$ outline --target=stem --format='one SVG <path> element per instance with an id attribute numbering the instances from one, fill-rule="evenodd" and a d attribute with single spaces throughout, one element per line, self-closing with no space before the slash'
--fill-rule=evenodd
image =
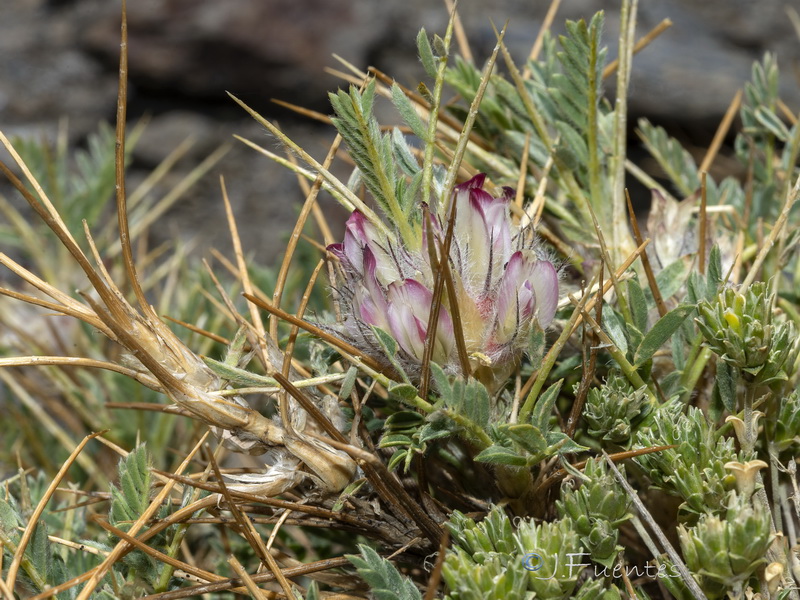
<path id="1" fill-rule="evenodd" d="M 535 402 L 539 395 L 561 351 L 572 333 L 573 328 L 581 315 L 582 310 L 592 295 L 587 292 L 578 303 L 569 320 L 564 327 L 560 336 L 548 352 L 539 368 L 537 377 L 519 413 L 519 423 L 526 423 L 529 418 Z M 588 287 L 590 290 L 595 282 L 594 278 Z"/>
<path id="2" fill-rule="evenodd" d="M 744 439 L 740 440 L 741 446 L 746 458 L 754 452 L 756 442 L 757 432 L 754 421 L 753 403 L 755 398 L 756 386 L 752 384 L 746 385 L 746 392 L 744 400 L 744 413 L 743 417 L 744 423 Z"/>
<path id="3" fill-rule="evenodd" d="M 774 501 L 773 517 L 775 528 L 779 531 L 783 531 L 783 523 L 780 498 L 781 498 L 779 478 L 779 471 L 780 467 L 778 459 L 778 450 L 774 447 L 774 442 L 771 438 L 768 442 L 768 449 L 772 494 Z"/>
<path id="4" fill-rule="evenodd" d="M 594 319 L 591 315 L 584 311 L 584 319 L 593 329 L 607 351 L 617 363 L 623 373 L 631 384 L 636 388 L 646 387 L 645 388 L 652 403 L 655 405 L 659 402 L 652 389 L 644 381 L 639 374 L 637 368 L 632 365 Z"/>
<path id="5" fill-rule="evenodd" d="M 684 373 L 685 387 L 687 391 L 683 402 L 688 403 L 690 395 L 702 374 L 713 352 L 708 347 L 702 348 L 698 343 L 697 347 L 701 350 L 697 356 L 693 347 L 691 355 L 692 361 L 687 360 L 687 363 L 692 365 L 690 369 Z M 702 336 L 697 338 L 700 340 Z"/>
<path id="6" fill-rule="evenodd" d="M 421 197 L 423 202 L 429 202 L 432 181 L 436 134 L 440 107 L 447 64 L 447 56 L 439 58 L 440 62 L 437 71 L 433 94 L 433 100 L 431 104 L 427 135 L 429 137 L 425 141 L 425 147 L 423 161 L 423 175 L 421 187 Z M 453 9 L 444 38 L 444 45 L 448 53 L 452 36 L 455 19 L 455 11 Z M 440 208 L 437 203 L 436 210 Z"/>

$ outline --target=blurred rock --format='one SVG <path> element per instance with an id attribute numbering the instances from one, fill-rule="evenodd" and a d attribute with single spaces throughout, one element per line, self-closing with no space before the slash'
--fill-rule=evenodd
<path id="1" fill-rule="evenodd" d="M 330 55 L 335 52 L 361 68 L 371 63 L 413 88 L 422 75 L 413 42 L 421 25 L 431 32 L 443 32 L 448 18 L 443 3 L 414 0 L 137 0 L 128 3 L 130 64 L 129 114 L 133 120 L 147 113 L 154 118 L 139 144 L 130 177 L 141 177 L 191 133 L 197 141 L 193 151 L 179 167 L 184 173 L 235 133 L 243 133 L 274 151 L 278 146 L 224 94 L 229 90 L 269 118 L 279 118 L 287 132 L 308 145 L 317 157 L 324 155 L 323 141 L 332 137 L 330 129 L 302 120 L 269 102 L 273 96 L 328 113 L 327 92 L 345 84 L 324 72 L 325 65 L 341 68 Z M 785 0 L 665 0 L 639 3 L 639 36 L 668 16 L 675 24 L 635 58 L 630 97 L 631 116 L 644 115 L 683 131 L 701 130 L 699 143 L 706 143 L 734 94 L 750 76 L 751 64 L 769 50 L 779 53 L 786 102 L 797 112 L 799 105 L 800 42 L 789 17 L 790 3 Z M 0 13 L 0 127 L 7 133 L 31 135 L 41 131 L 53 136 L 60 118 L 68 116 L 71 139 L 79 144 L 100 120 L 114 120 L 119 42 L 119 3 L 106 0 L 1 0 Z M 285 230 L 294 220 L 301 195 L 292 174 L 235 141 L 234 150 L 193 190 L 187 214 L 178 209 L 159 235 L 201 236 L 205 242 L 226 244 L 217 176 L 225 174 L 232 200 L 245 217 L 241 225 L 247 246 L 274 259 L 282 241 L 274 232 Z M 507 44 L 521 63 L 537 35 L 549 2 L 461 0 L 459 10 L 475 56 L 482 61 L 496 43 L 490 19 L 500 26 L 510 17 Z M 611 58 L 615 55 L 619 3 L 600 0 L 564 0 L 555 22 L 557 33 L 565 18 L 589 17 L 598 9 L 606 9 L 606 40 Z"/>

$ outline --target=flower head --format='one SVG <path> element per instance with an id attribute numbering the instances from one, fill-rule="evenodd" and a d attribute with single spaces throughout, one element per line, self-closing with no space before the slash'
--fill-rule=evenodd
<path id="1" fill-rule="evenodd" d="M 483 189 L 485 175 L 480 174 L 455 188 L 453 197 L 456 207 L 453 239 L 448 259 L 453 279 L 454 298 L 445 298 L 440 309 L 432 360 L 452 371 L 458 371 L 452 303 L 457 303 L 460 323 L 471 364 L 484 370 L 482 378 L 486 384 L 507 374 L 517 361 L 527 343 L 531 327 L 547 328 L 554 317 L 558 299 L 558 271 L 551 260 L 536 246 L 532 230 L 514 225 L 509 214 L 509 194 L 496 198 Z M 441 243 L 447 226 L 439 217 L 432 215 L 418 227 L 420 238 L 414 249 L 389 240 L 357 210 L 348 219 L 343 242 L 329 246 L 328 250 L 340 260 L 343 276 L 339 288 L 342 300 L 344 321 L 342 333 L 361 349 L 381 359 L 379 345 L 371 327 L 381 328 L 395 339 L 402 354 L 398 358 L 410 374 L 418 373 L 428 335 L 428 324 L 436 278 L 428 245 L 429 236 Z"/>

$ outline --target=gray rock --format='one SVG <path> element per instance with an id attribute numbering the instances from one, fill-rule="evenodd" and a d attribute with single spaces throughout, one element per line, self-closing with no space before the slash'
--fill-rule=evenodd
<path id="1" fill-rule="evenodd" d="M 154 119 L 141 141 L 129 176 L 135 181 L 161 160 L 189 134 L 196 136 L 195 150 L 180 164 L 176 179 L 234 133 L 244 133 L 275 150 L 276 144 L 224 94 L 229 89 L 269 118 L 279 118 L 290 135 L 301 138 L 320 157 L 325 151 L 322 140 L 332 138 L 331 129 L 303 121 L 268 102 L 273 96 L 328 113 L 327 92 L 345 84 L 323 72 L 325 66 L 339 66 L 331 56 L 334 51 L 361 68 L 373 63 L 412 88 L 423 75 L 413 47 L 416 33 L 422 25 L 430 32 L 443 32 L 448 18 L 443 4 L 424 0 L 161 0 L 129 1 L 130 118 L 151 114 Z M 800 59 L 800 42 L 787 16 L 787 0 L 663 0 L 639 3 L 639 36 L 668 16 L 676 24 L 635 58 L 629 109 L 684 129 L 716 124 L 736 91 L 749 78 L 751 65 L 768 50 L 778 51 L 782 66 L 785 101 L 796 110 L 800 102 L 795 69 Z M 54 136 L 60 118 L 68 116 L 71 139 L 78 144 L 100 121 L 114 118 L 119 42 L 119 4 L 105 0 L 1 0 L 0 15 L 0 127 L 7 133 Z M 174 211 L 156 237 L 201 237 L 204 243 L 227 245 L 218 186 L 218 174 L 225 174 L 232 200 L 245 217 L 241 223 L 248 245 L 270 259 L 276 258 L 282 241 L 279 235 L 294 219 L 301 197 L 292 174 L 238 144 L 195 189 L 186 204 Z M 525 58 L 544 18 L 548 3 L 499 0 L 488 5 L 482 0 L 461 0 L 460 13 L 475 56 L 482 61 L 496 43 L 490 19 L 500 26 L 510 17 L 507 43 L 519 61 Z M 565 0 L 555 21 L 557 33 L 565 18 L 589 17 L 600 8 L 607 10 L 605 39 L 612 57 L 616 51 L 619 3 L 602 0 Z"/>

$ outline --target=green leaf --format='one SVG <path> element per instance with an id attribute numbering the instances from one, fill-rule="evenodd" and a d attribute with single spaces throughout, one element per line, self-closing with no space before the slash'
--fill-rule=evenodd
<path id="1" fill-rule="evenodd" d="M 449 378 L 441 366 L 435 363 L 431 363 L 430 366 L 431 374 L 432 378 L 435 383 L 435 387 L 441 398 L 446 399 L 452 395 L 452 387 Z"/>
<path id="2" fill-rule="evenodd" d="M 46 582 L 53 583 L 53 564 L 51 547 L 48 538 L 47 527 L 44 521 L 39 521 L 36 525 L 31 543 L 26 553 L 30 555 L 32 565 L 39 577 Z"/>
<path id="3" fill-rule="evenodd" d="M 639 119 L 637 132 L 647 149 L 683 196 L 688 196 L 695 192 L 700 186 L 700 182 L 696 164 L 690 153 L 676 140 L 668 136 L 667 132 L 663 128 L 654 126 L 645 119 Z"/>
<path id="4" fill-rule="evenodd" d="M 404 448 L 398 450 L 393 453 L 389 460 L 387 464 L 387 469 L 391 471 L 395 469 L 399 464 L 408 458 L 409 458 L 413 455 L 408 448 Z"/>
<path id="5" fill-rule="evenodd" d="M 448 426 L 448 423 L 445 419 L 437 422 L 429 423 L 422 427 L 417 434 L 416 438 L 419 444 L 423 444 L 429 441 L 446 437 L 452 434 L 452 432 Z"/>
<path id="6" fill-rule="evenodd" d="M 17 529 L 23 522 L 15 510 L 7 501 L 0 497 L 0 534 L 14 540 L 20 535 Z"/>
<path id="7" fill-rule="evenodd" d="M 408 447 L 412 442 L 411 437 L 401 434 L 389 434 L 382 437 L 379 443 L 379 447 L 383 448 L 400 447 Z"/>
<path id="8" fill-rule="evenodd" d="M 388 333 L 377 327 L 373 326 L 371 328 L 375 336 L 378 343 L 383 351 L 385 356 L 397 372 L 401 377 L 405 383 L 410 383 L 410 380 L 396 357 L 398 352 L 398 344 Z"/>
<path id="9" fill-rule="evenodd" d="M 397 163 L 406 175 L 412 177 L 417 175 L 421 172 L 421 168 L 413 154 L 403 134 L 398 128 L 394 128 L 392 132 L 392 142 L 394 155 Z M 403 181 L 401 178 L 399 181 Z"/>
<path id="10" fill-rule="evenodd" d="M 257 374 L 241 368 L 218 361 L 209 357 L 204 356 L 203 360 L 217 375 L 235 385 L 239 386 L 258 387 L 265 386 L 274 387 L 278 386 L 277 381 L 273 378 Z"/>
<path id="11" fill-rule="evenodd" d="M 563 121 L 557 121 L 556 126 L 561 135 L 561 142 L 558 146 L 562 152 L 570 152 L 574 161 L 578 164 L 583 165 L 587 164 L 589 159 L 589 150 L 582 136 L 575 128 Z"/>
<path id="12" fill-rule="evenodd" d="M 434 55 L 425 29 L 424 28 L 419 31 L 416 40 L 418 53 L 424 69 L 427 75 L 432 78 L 436 78 L 437 70 Z"/>
<path id="13" fill-rule="evenodd" d="M 683 371 L 685 368 L 685 337 L 682 328 L 681 327 L 671 339 L 671 349 L 672 355 L 671 357 L 677 371 Z"/>
<path id="14" fill-rule="evenodd" d="M 403 120 L 417 137 L 424 142 L 428 140 L 427 128 L 420 117 L 411 101 L 399 86 L 394 82 L 391 89 L 392 98 L 392 102 L 400 114 Z"/>
<path id="15" fill-rule="evenodd" d="M 687 285 L 687 296 L 690 303 L 696 304 L 700 301 L 706 299 L 707 295 L 706 279 L 697 272 L 691 272 L 689 275 Z"/>
<path id="16" fill-rule="evenodd" d="M 119 466 L 119 479 L 120 487 L 112 486 L 112 500 L 109 521 L 126 532 L 133 523 L 125 521 L 135 521 L 145 510 L 149 504 L 151 473 L 149 463 L 149 457 L 145 445 L 141 445 L 120 461 Z"/>
<path id="17" fill-rule="evenodd" d="M 634 277 L 627 282 L 628 290 L 629 303 L 633 319 L 633 325 L 641 332 L 647 330 L 648 316 L 648 309 L 645 295 L 639 282 L 638 278 Z"/>
<path id="18" fill-rule="evenodd" d="M 718 245 L 714 244 L 709 255 L 706 282 L 706 299 L 710 301 L 716 296 L 722 283 L 722 277 L 723 277 L 721 261 L 721 253 Z"/>
<path id="19" fill-rule="evenodd" d="M 232 341 L 226 349 L 224 360 L 224 365 L 235 367 L 239 362 L 241 358 L 244 354 L 247 341 L 247 329 L 244 327 L 240 327 L 237 331 Z"/>
<path id="20" fill-rule="evenodd" d="M 371 547 L 362 544 L 358 546 L 361 556 L 345 555 L 356 568 L 360 577 L 370 585 L 372 596 L 378 600 L 422 600 L 422 596 L 411 580 L 404 576 L 387 560 L 381 557 Z"/>
<path id="21" fill-rule="evenodd" d="M 721 400 L 726 410 L 732 414 L 736 414 L 736 379 L 734 369 L 726 362 L 722 360 L 717 360 L 717 371 L 715 385 L 716 386 Z"/>
<path id="22" fill-rule="evenodd" d="M 307 590 L 307 592 L 304 600 L 319 600 L 319 593 L 317 583 L 316 581 L 312 581 Z"/>
<path id="23" fill-rule="evenodd" d="M 636 351 L 634 366 L 638 367 L 650 359 L 654 354 L 673 334 L 681 325 L 684 321 L 696 308 L 692 305 L 679 305 L 656 322 L 652 329 L 647 333 Z"/>
<path id="24" fill-rule="evenodd" d="M 341 493 L 331 510 L 334 512 L 339 512 L 348 498 L 353 495 L 368 481 L 364 478 L 360 478 L 347 486 Z"/>
<path id="25" fill-rule="evenodd" d="M 517 424 L 508 427 L 506 430 L 510 438 L 516 442 L 526 450 L 532 454 L 538 454 L 544 451 L 548 446 L 547 440 L 538 428 L 529 424 Z"/>
<path id="26" fill-rule="evenodd" d="M 474 460 L 479 462 L 517 466 L 526 466 L 528 462 L 526 457 L 520 455 L 511 449 L 502 446 L 492 445 L 481 452 L 476 456 Z"/>
<path id="27" fill-rule="evenodd" d="M 602 321 L 603 327 L 612 341 L 623 354 L 627 354 L 628 350 L 628 345 L 621 317 L 614 311 L 612 307 L 604 303 L 602 307 Z"/>
<path id="28" fill-rule="evenodd" d="M 405 383 L 400 383 L 392 382 L 389 386 L 388 391 L 393 394 L 396 395 L 404 400 L 413 400 L 417 395 L 417 388 L 411 384 Z"/>
<path id="29" fill-rule="evenodd" d="M 351 86 L 349 94 L 341 90 L 328 95 L 336 116 L 331 120 L 350 149 L 350 155 L 360 172 L 363 183 L 387 217 L 394 220 L 397 227 L 404 235 L 408 234 L 409 224 L 396 197 L 397 177 L 397 170 L 393 160 L 391 136 L 381 134 L 380 128 L 372 113 L 376 84 L 374 78 L 367 85 L 362 94 L 355 86 Z"/>
<path id="30" fill-rule="evenodd" d="M 484 386 L 476 380 L 470 379 L 466 386 L 464 400 L 461 411 L 465 415 L 478 425 L 485 428 L 489 425 L 490 411 L 490 400 L 488 392 Z"/>
<path id="31" fill-rule="evenodd" d="M 384 428 L 388 431 L 398 432 L 403 431 L 413 431 L 424 423 L 424 417 L 419 413 L 412 411 L 398 411 L 387 418 L 384 424 Z"/>
<path id="32" fill-rule="evenodd" d="M 679 259 L 666 267 L 656 275 L 656 284 L 664 300 L 669 299 L 680 290 L 684 283 L 688 274 L 688 268 L 683 260 Z M 648 289 L 645 293 L 648 299 L 648 303 L 654 303 L 651 291 Z"/>
<path id="33" fill-rule="evenodd" d="M 348 398 L 352 391 L 356 381 L 358 373 L 357 367 L 353 366 L 348 369 L 344 379 L 341 382 L 341 386 L 338 395 L 339 398 Z"/>
<path id="34" fill-rule="evenodd" d="M 588 451 L 590 449 L 577 443 L 564 433 L 560 432 L 552 432 L 547 435 L 548 446 L 545 453 L 548 457 L 556 453 L 561 454 L 569 454 Z"/>
<path id="35" fill-rule="evenodd" d="M 754 112 L 754 117 L 765 129 L 769 131 L 779 140 L 784 143 L 788 141 L 790 137 L 790 132 L 786 126 L 774 112 L 763 106 L 758 106 Z"/>
<path id="36" fill-rule="evenodd" d="M 560 379 L 549 387 L 537 400 L 533 408 L 531 416 L 531 424 L 542 432 L 549 432 L 549 419 L 564 380 Z"/>

